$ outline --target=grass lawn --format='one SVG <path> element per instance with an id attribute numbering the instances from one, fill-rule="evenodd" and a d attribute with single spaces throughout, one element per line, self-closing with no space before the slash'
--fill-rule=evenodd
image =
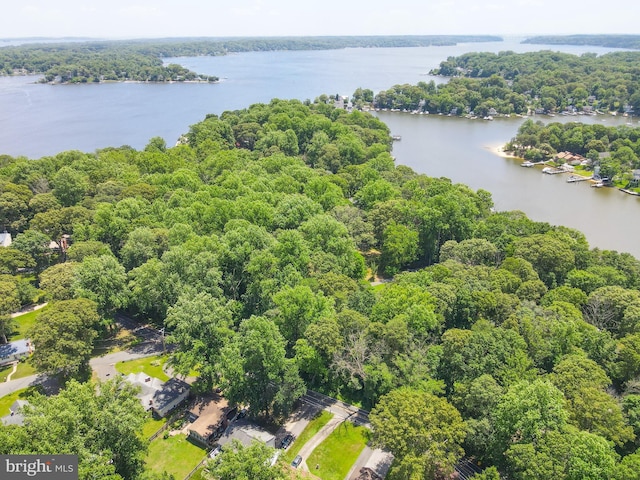
<path id="1" fill-rule="evenodd" d="M 302 447 L 324 426 L 329 422 L 334 415 L 328 411 L 322 410 L 314 419 L 310 421 L 300 435 L 295 440 L 288 450 L 281 457 L 286 463 L 291 463 Z"/>
<path id="2" fill-rule="evenodd" d="M 39 391 L 39 386 L 22 389 L 0 398 L 0 417 L 8 415 L 10 412 L 10 407 L 16 400 L 21 399 L 27 399 L 35 392 Z"/>
<path id="3" fill-rule="evenodd" d="M 29 361 L 20 361 L 15 373 L 11 377 L 12 381 L 13 380 L 21 378 L 32 375 L 36 373 L 35 369 Z M 0 382 L 5 382 L 8 375 L 13 371 L 13 365 L 8 365 L 10 366 L 4 367 L 0 370 Z"/>
<path id="4" fill-rule="evenodd" d="M 199 468 L 190 479 L 191 480 L 205 480 L 203 476 L 202 475 L 204 469 L 204 465 L 203 467 Z"/>
<path id="5" fill-rule="evenodd" d="M 184 434 L 178 434 L 165 439 L 161 435 L 149 444 L 149 450 L 146 459 L 147 468 L 159 473 L 163 471 L 173 475 L 178 480 L 183 479 L 206 455 L 206 451 L 188 442 Z"/>
<path id="6" fill-rule="evenodd" d="M 148 439 L 160 429 L 166 422 L 167 418 L 160 419 L 158 420 L 154 418 L 150 415 L 150 416 L 143 426 L 142 431 L 142 438 Z"/>
<path id="7" fill-rule="evenodd" d="M 163 366 L 167 358 L 159 355 L 157 356 L 149 357 L 123 362 L 118 362 L 115 367 L 117 371 L 125 375 L 132 373 L 144 372 L 146 374 L 150 376 L 155 377 L 164 382 L 169 380 L 169 378 L 163 370 Z"/>
<path id="8" fill-rule="evenodd" d="M 12 341 L 21 339 L 26 338 L 27 331 L 31 329 L 35 322 L 36 316 L 43 311 L 45 311 L 50 307 L 47 305 L 41 309 L 29 312 L 19 316 L 13 319 L 15 324 L 14 331 L 9 340 Z"/>
<path id="9" fill-rule="evenodd" d="M 349 422 L 344 422 L 337 427 L 311 454 L 306 462 L 308 466 L 314 474 L 323 480 L 343 480 L 355 462 L 367 443 L 369 434 L 368 430 L 364 427 L 357 427 Z M 316 464 L 320 467 L 315 469 Z"/>

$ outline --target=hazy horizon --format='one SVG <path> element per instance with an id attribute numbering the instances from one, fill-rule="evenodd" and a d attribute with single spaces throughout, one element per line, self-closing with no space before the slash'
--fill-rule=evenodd
<path id="1" fill-rule="evenodd" d="M 440 35 L 492 35 L 513 36 L 555 34 L 633 34 L 638 31 L 637 22 L 640 5 L 621 0 L 611 0 L 605 7 L 593 0 L 491 0 L 481 4 L 474 0 L 397 0 L 392 3 L 375 0 L 300 2 L 289 0 L 238 0 L 222 3 L 209 0 L 184 0 L 179 3 L 172 0 L 112 0 L 108 2 L 88 0 L 25 0 L 25 2 L 8 2 L 0 7 L 2 22 L 2 39 L 48 38 L 135 39 L 160 38 L 230 37 Z"/>

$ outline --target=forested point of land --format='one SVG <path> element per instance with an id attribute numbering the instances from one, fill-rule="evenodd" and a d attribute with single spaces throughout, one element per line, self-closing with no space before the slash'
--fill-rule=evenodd
<path id="1" fill-rule="evenodd" d="M 636 172 L 640 169 L 640 128 L 625 125 L 612 127 L 595 124 L 590 125 L 577 122 L 562 123 L 554 122 L 545 125 L 541 122 L 527 120 L 520 127 L 516 136 L 505 145 L 504 149 L 530 161 L 542 161 L 554 159 L 558 153 L 566 151 L 583 156 L 591 162 L 584 170 L 592 173 L 597 165 L 601 177 L 606 177 L 619 187 L 634 190 L 640 188 Z"/>
<path id="2" fill-rule="evenodd" d="M 218 81 L 217 77 L 198 74 L 177 65 L 164 66 L 162 59 L 166 57 L 220 55 L 235 52 L 288 50 L 312 50 L 375 47 L 412 47 L 438 45 L 452 45 L 459 42 L 473 42 L 502 41 L 502 37 L 465 35 L 457 36 L 392 36 L 280 37 L 167 39 L 112 41 L 98 41 L 51 43 L 36 43 L 0 48 L 0 74 L 43 74 L 43 82 L 75 83 L 132 80 L 154 82 L 179 81 Z"/>
<path id="3" fill-rule="evenodd" d="M 592 114 L 612 111 L 633 114 L 640 111 L 640 52 L 615 52 L 599 56 L 589 53 L 578 56 L 559 52 L 546 51 L 517 54 L 511 51 L 497 53 L 469 53 L 443 61 L 432 73 L 453 78 L 445 84 L 437 85 L 433 82 L 420 82 L 416 85 L 397 85 L 388 90 L 379 92 L 373 102 L 375 107 L 457 115 L 474 115 L 482 117 L 499 114 L 556 113 L 566 111 L 572 113 Z"/>
<path id="4" fill-rule="evenodd" d="M 371 409 L 372 441 L 396 456 L 389 479 L 448 478 L 461 456 L 474 457 L 485 469 L 480 479 L 627 479 L 640 472 L 640 262 L 629 254 L 590 248 L 582 232 L 530 220 L 521 212 L 492 212 L 491 194 L 440 178 L 431 178 L 394 163 L 387 125 L 366 112 L 338 110 L 327 96 L 314 103 L 279 100 L 209 117 L 191 127 L 174 148 L 154 137 L 141 152 L 126 146 L 89 152 L 69 151 L 35 160 L 0 156 L 0 221 L 15 238 L 10 248 L 0 248 L 0 329 L 9 340 L 14 332 L 9 314 L 25 304 L 45 299 L 51 302 L 28 333 L 36 348 L 31 361 L 38 371 L 71 379 L 60 397 L 34 398 L 23 426 L 0 426 L 0 451 L 80 454 L 80 478 L 84 480 L 101 470 L 112 480 L 153 480 L 142 461 L 147 443 L 139 440 L 142 410 L 129 391 L 109 382 L 97 389 L 74 381 L 87 379 L 87 365 L 95 342 L 108 336 L 110 320 L 118 310 L 166 329 L 168 343 L 176 345 L 169 362 L 179 375 L 198 371 L 202 390 L 221 388 L 229 402 L 250 405 L 249 414 L 270 422 L 286 417 L 307 387 Z M 68 250 L 49 247 L 67 235 L 71 236 Z M 372 285 L 382 275 L 391 281 Z"/>
<path id="5" fill-rule="evenodd" d="M 553 36 L 537 36 L 525 39 L 522 43 L 527 44 L 562 45 L 578 45 L 599 46 L 613 48 L 619 48 L 640 49 L 640 35 L 602 34 L 604 35 L 575 35 Z"/>

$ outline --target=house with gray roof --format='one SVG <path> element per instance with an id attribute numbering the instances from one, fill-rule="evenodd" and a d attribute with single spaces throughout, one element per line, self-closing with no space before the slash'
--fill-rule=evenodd
<path id="1" fill-rule="evenodd" d="M 225 445 L 229 444 L 234 440 L 240 441 L 245 447 L 251 445 L 255 440 L 273 448 L 276 448 L 274 435 L 244 419 L 240 420 L 236 420 L 232 425 L 228 427 L 224 434 L 217 442 L 224 448 Z"/>
<path id="2" fill-rule="evenodd" d="M 173 378 L 164 383 L 159 379 L 150 376 L 142 372 L 137 373 L 132 373 L 125 377 L 126 381 L 139 388 L 140 390 L 137 396 L 144 408 L 152 411 L 157 415 L 162 418 L 184 401 L 189 396 L 190 390 L 190 385 L 179 379 Z"/>
<path id="3" fill-rule="evenodd" d="M 24 358 L 28 357 L 33 351 L 33 345 L 29 339 L 21 339 L 23 340 L 18 340 L 8 343 L 0 345 L 0 367 L 19 361 Z"/>

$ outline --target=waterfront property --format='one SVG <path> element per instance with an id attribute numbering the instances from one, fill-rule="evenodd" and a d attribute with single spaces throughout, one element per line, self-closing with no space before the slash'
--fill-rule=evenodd
<path id="1" fill-rule="evenodd" d="M 31 341 L 27 339 L 21 339 L 23 340 L 18 340 L 8 343 L 0 345 L 0 366 L 4 366 L 18 361 L 29 356 L 33 351 L 33 347 Z"/>
<path id="2" fill-rule="evenodd" d="M 140 387 L 140 391 L 137 396 L 146 410 L 150 410 L 159 417 L 162 418 L 189 397 L 190 387 L 185 381 L 173 378 L 164 383 L 155 377 L 151 377 L 142 372 L 136 374 L 132 373 L 124 378 L 133 385 Z"/>

